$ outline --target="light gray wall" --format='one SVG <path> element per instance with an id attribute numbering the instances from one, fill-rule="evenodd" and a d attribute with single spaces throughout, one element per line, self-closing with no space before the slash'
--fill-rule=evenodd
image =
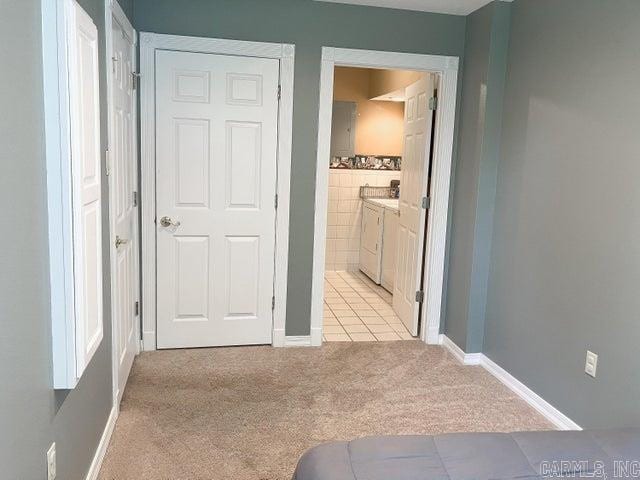
<path id="1" fill-rule="evenodd" d="M 54 440 L 57 444 L 57 480 L 78 480 L 84 478 L 94 454 L 111 408 L 111 373 L 109 276 L 104 282 L 105 322 L 104 339 L 78 385 L 73 391 L 56 391 L 52 389 L 50 312 L 49 307 L 46 185 L 42 82 L 41 5 L 39 0 L 4 0 L 0 5 L 0 62 L 2 69 L 0 88 L 0 161 L 2 168 L 0 179 L 0 201 L 4 228 L 0 240 L 0 370 L 0 462 L 3 479 L 38 480 L 46 478 L 45 452 Z M 106 118 L 103 21 L 104 13 L 102 0 L 81 0 L 83 5 L 99 27 L 101 34 L 102 140 L 105 144 Z M 108 274 L 108 254 L 105 240 L 104 272 Z M 107 207 L 105 202 L 103 231 L 107 232 Z M 106 199 L 106 179 L 103 179 Z"/>
<path id="2" fill-rule="evenodd" d="M 293 146 L 293 157 L 291 181 L 290 248 L 286 334 L 291 335 L 309 335 L 312 268 L 315 178 L 321 46 L 327 46 L 462 56 L 464 47 L 465 18 L 461 17 L 299 0 L 191 0 L 187 2 L 175 0 L 136 0 L 134 6 L 135 26 L 140 31 L 248 40 L 292 43 L 296 45 Z"/>
<path id="3" fill-rule="evenodd" d="M 495 216 L 484 347 L 487 355 L 583 427 L 640 426 L 640 364 L 638 360 L 638 340 L 640 336 L 640 220 L 640 2 L 633 0 L 517 0 L 513 5 L 508 72 L 504 105 L 503 131 L 495 210 Z M 597 380 L 584 375 L 585 356 L 587 348 L 599 354 Z"/>
<path id="4" fill-rule="evenodd" d="M 445 334 L 466 352 L 478 352 L 482 351 L 489 258 L 493 223 L 493 211 L 498 162 L 504 88 L 510 20 L 510 4 L 496 1 L 467 16 L 467 21 L 458 158 L 455 173 L 452 209 L 445 321 Z"/>

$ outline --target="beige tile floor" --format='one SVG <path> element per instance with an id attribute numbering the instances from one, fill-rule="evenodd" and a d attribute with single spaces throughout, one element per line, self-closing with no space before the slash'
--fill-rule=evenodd
<path id="1" fill-rule="evenodd" d="M 323 332 L 323 339 L 328 342 L 337 341 L 347 342 L 356 341 L 380 341 L 409 340 L 414 339 L 404 326 L 393 310 L 392 305 L 392 295 L 382 287 L 377 285 L 361 272 L 335 271 L 326 271 L 325 277 Z"/>

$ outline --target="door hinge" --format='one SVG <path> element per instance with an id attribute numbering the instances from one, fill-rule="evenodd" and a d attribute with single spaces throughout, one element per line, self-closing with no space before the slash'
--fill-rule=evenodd
<path id="1" fill-rule="evenodd" d="M 418 303 L 422 303 L 424 300 L 424 291 L 417 291 L 415 296 L 417 304 Z"/>
<path id="2" fill-rule="evenodd" d="M 276 210 L 278 209 L 278 194 L 275 195 L 274 205 Z"/>
<path id="3" fill-rule="evenodd" d="M 430 207 L 430 197 L 426 196 L 422 198 L 422 208 L 426 210 L 428 210 Z"/>
<path id="4" fill-rule="evenodd" d="M 275 308 L 275 296 L 272 296 L 272 312 Z"/>
<path id="5" fill-rule="evenodd" d="M 138 194 L 135 190 L 133 193 L 133 206 L 136 207 L 138 206 Z"/>
<path id="6" fill-rule="evenodd" d="M 135 90 L 138 88 L 139 80 L 141 75 L 137 72 L 132 72 L 132 89 Z"/>
<path id="7" fill-rule="evenodd" d="M 117 70 L 116 65 L 118 61 L 117 57 L 113 56 L 112 55 L 111 61 L 112 59 L 112 72 L 115 74 Z"/>
<path id="8" fill-rule="evenodd" d="M 277 92 L 277 99 L 280 100 L 281 98 L 281 85 L 278 85 Z"/>
<path id="9" fill-rule="evenodd" d="M 110 150 L 107 148 L 105 151 L 105 165 L 106 175 L 109 176 L 111 172 L 110 163 Z"/>
<path id="10" fill-rule="evenodd" d="M 437 97 L 431 97 L 429 100 L 429 110 L 435 111 L 436 109 L 437 111 L 438 101 Z"/>
<path id="11" fill-rule="evenodd" d="M 135 316 L 138 316 L 139 314 L 139 301 L 136 301 L 134 307 L 134 312 Z"/>

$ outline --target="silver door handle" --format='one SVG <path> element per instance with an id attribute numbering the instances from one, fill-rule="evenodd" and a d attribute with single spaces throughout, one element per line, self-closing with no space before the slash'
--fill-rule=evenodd
<path id="1" fill-rule="evenodd" d="M 118 236 L 116 236 L 115 245 L 116 249 L 120 247 L 120 246 L 128 243 L 128 241 L 127 239 L 123 239 Z"/>
<path id="2" fill-rule="evenodd" d="M 160 219 L 160 225 L 164 227 L 168 227 L 172 226 L 177 227 L 181 225 L 180 221 L 173 221 L 170 217 L 166 216 L 165 216 Z"/>

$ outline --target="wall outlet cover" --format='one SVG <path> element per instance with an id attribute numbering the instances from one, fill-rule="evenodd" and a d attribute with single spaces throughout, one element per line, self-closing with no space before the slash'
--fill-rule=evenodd
<path id="1" fill-rule="evenodd" d="M 595 378 L 597 369 L 598 355 L 590 351 L 587 351 L 585 367 L 585 373 Z"/>
<path id="2" fill-rule="evenodd" d="M 47 458 L 47 480 L 55 480 L 56 476 L 56 445 L 54 441 L 51 445 L 46 454 Z"/>

